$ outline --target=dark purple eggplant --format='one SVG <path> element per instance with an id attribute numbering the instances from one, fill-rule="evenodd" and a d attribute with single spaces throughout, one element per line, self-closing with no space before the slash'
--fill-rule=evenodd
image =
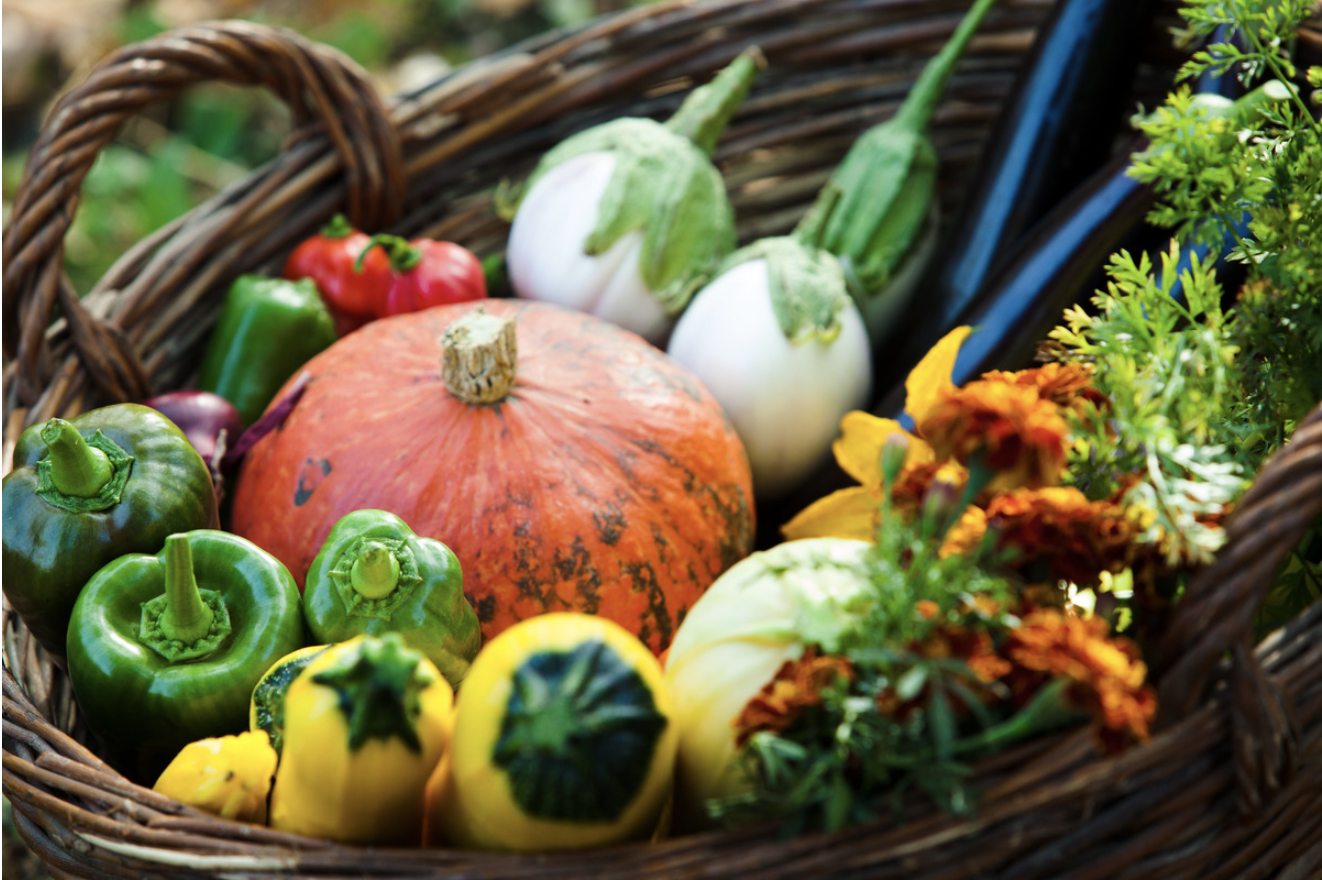
<path id="1" fill-rule="evenodd" d="M 1029 364 L 1041 340 L 1061 319 L 1064 309 L 1086 298 L 1100 284 L 1102 267 L 1124 238 L 1143 221 L 1153 201 L 1152 189 L 1129 176 L 1130 156 L 1146 144 L 1140 139 L 1124 150 L 1047 215 L 1016 250 L 1014 258 L 949 326 L 969 325 L 977 328 L 962 345 L 952 373 L 952 381 L 959 386 L 988 370 L 1021 368 Z M 903 386 L 882 401 L 878 411 L 896 415 L 903 409 Z"/>
<path id="2" fill-rule="evenodd" d="M 237 439 L 243 428 L 242 421 L 235 406 L 224 398 L 211 392 L 194 390 L 183 390 L 164 393 L 143 401 L 145 405 L 160 411 L 182 431 L 210 467 L 216 469 L 220 458 L 225 455 L 227 447 Z"/>
<path id="3" fill-rule="evenodd" d="M 1041 32 L 1010 101 L 1001 112 L 952 237 L 931 283 L 924 288 L 930 303 L 939 303 L 935 320 L 941 327 L 961 311 L 992 275 L 1003 266 L 1017 240 L 1061 200 L 1109 158 L 1117 125 L 1125 110 L 1141 41 L 1131 36 L 1142 30 L 1146 15 L 1147 0 L 1061 0 Z"/>
<path id="4" fill-rule="evenodd" d="M 1127 94 L 1137 66 L 1139 42 L 1131 35 L 1144 29 L 1148 0 L 1061 0 L 1044 24 L 1013 91 L 989 137 L 972 189 L 967 194 L 953 229 L 913 303 L 897 326 L 904 328 L 877 354 L 874 387 L 883 392 L 905 375 L 1012 255 L 1022 236 L 1054 206 L 1107 160 L 1127 106 Z"/>

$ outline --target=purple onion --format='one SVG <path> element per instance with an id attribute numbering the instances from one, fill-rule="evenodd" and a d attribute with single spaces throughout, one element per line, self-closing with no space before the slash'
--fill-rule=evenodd
<path id="1" fill-rule="evenodd" d="M 195 390 L 184 390 L 165 393 L 143 401 L 144 405 L 158 410 L 179 427 L 208 465 L 214 471 L 229 445 L 235 442 L 243 429 L 242 419 L 234 405 L 224 398 L 212 392 Z"/>

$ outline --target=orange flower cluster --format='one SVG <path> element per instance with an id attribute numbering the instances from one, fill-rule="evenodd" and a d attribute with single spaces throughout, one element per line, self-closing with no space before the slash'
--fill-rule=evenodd
<path id="1" fill-rule="evenodd" d="M 978 380 L 960 388 L 946 389 L 918 427 L 921 435 L 931 444 L 938 460 L 953 458 L 966 466 L 976 460 L 996 474 L 987 488 L 994 491 L 1022 486 L 1039 487 L 1057 484 L 1064 469 L 1068 426 L 1057 404 L 1042 397 L 1036 387 L 1002 381 Z"/>
<path id="2" fill-rule="evenodd" d="M 921 644 L 912 646 L 916 654 L 932 658 L 958 658 L 965 662 L 976 679 L 983 684 L 989 684 L 1002 678 L 1011 671 L 1011 664 L 997 654 L 991 635 L 986 628 L 959 624 L 949 624 L 935 628 Z"/>
<path id="3" fill-rule="evenodd" d="M 760 731 L 781 732 L 793 724 L 805 709 L 821 703 L 821 691 L 840 678 L 852 682 L 856 675 L 848 658 L 833 655 L 821 656 L 815 646 L 810 646 L 799 659 L 784 662 L 772 680 L 754 697 L 749 701 L 734 722 L 737 746 L 742 747 L 752 735 Z"/>
<path id="4" fill-rule="evenodd" d="M 1038 368 L 1014 372 L 991 371 L 983 374 L 983 380 L 1035 388 L 1042 399 L 1050 401 L 1063 409 L 1071 410 L 1081 417 L 1086 417 L 1090 406 L 1095 412 L 1107 408 L 1108 403 L 1104 395 L 1092 387 L 1093 366 L 1087 364 L 1050 362 Z"/>
<path id="5" fill-rule="evenodd" d="M 1146 741 L 1149 737 L 1149 725 L 1156 711 L 1155 692 L 1146 683 L 1146 669 L 1136 644 L 1122 637 L 1108 638 L 1109 628 L 1104 619 L 1071 617 L 1054 610 L 1039 610 L 1028 615 L 1010 633 L 1002 653 L 1016 668 L 1005 678 L 1018 705 L 1026 705 L 1044 684 L 1063 675 L 1073 682 L 1067 697 L 1072 706 L 1091 715 L 1097 724 L 1099 738 L 1104 748 L 1112 753 L 1121 750 L 1133 740 Z"/>
<path id="6" fill-rule="evenodd" d="M 980 548 L 986 532 L 988 520 L 986 512 L 982 508 L 970 505 L 950 528 L 938 553 L 939 557 L 943 559 L 951 555 L 972 555 Z"/>
<path id="7" fill-rule="evenodd" d="M 1137 526 L 1126 516 L 1124 508 L 1110 500 L 1091 502 L 1078 489 L 1071 487 L 1049 487 L 1037 489 L 1019 489 L 993 498 L 986 507 L 986 518 L 996 531 L 999 546 L 1018 551 L 1008 564 L 1025 573 L 1036 563 L 1045 562 L 1053 579 L 1062 579 L 1080 584 L 1091 583 L 1102 571 L 1118 573 L 1128 565 Z"/>

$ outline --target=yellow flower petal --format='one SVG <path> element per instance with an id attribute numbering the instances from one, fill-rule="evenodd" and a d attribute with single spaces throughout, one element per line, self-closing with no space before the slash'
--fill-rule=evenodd
<path id="1" fill-rule="evenodd" d="M 816 537 L 832 537 L 849 538 L 871 542 L 875 540 L 879 507 L 878 501 L 866 487 L 853 487 L 836 491 L 812 503 L 781 528 L 783 536 L 789 541 Z"/>
<path id="2" fill-rule="evenodd" d="M 951 376 L 960 346 L 972 330 L 969 326 L 960 326 L 951 331 L 931 348 L 906 379 L 906 398 L 905 409 L 917 425 L 922 423 L 943 389 L 953 387 Z"/>
<path id="3" fill-rule="evenodd" d="M 881 464 L 881 452 L 887 438 L 894 433 L 907 433 L 896 421 L 877 417 L 862 411 L 851 411 L 841 419 L 841 435 L 833 444 L 833 451 L 838 464 L 847 473 L 864 486 L 870 488 L 880 487 L 882 481 Z M 906 462 L 910 464 L 930 461 L 935 456 L 929 445 L 909 434 L 911 441 Z"/>

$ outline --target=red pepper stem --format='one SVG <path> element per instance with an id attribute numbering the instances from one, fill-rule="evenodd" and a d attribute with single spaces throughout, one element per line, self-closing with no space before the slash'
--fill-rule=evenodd
<path id="1" fill-rule="evenodd" d="M 353 589 L 365 599 L 374 600 L 385 598 L 394 591 L 399 582 L 400 566 L 395 554 L 385 545 L 377 542 L 370 542 L 363 547 L 362 551 L 354 561 L 350 570 L 350 583 Z"/>
<path id="2" fill-rule="evenodd" d="M 391 268 L 397 272 L 404 272 L 413 269 L 421 262 L 423 254 L 420 248 L 413 246 L 406 238 L 387 234 L 378 234 L 371 237 L 355 262 L 354 270 L 361 273 L 366 255 L 375 247 L 382 247 L 387 251 Z"/>
<path id="3" fill-rule="evenodd" d="M 113 476 L 114 468 L 105 452 L 89 445 L 78 430 L 68 421 L 53 417 L 42 428 L 41 437 L 48 447 L 51 480 L 57 490 L 66 495 L 88 498 L 96 496 Z"/>
<path id="4" fill-rule="evenodd" d="M 160 621 L 161 632 L 167 638 L 189 645 L 204 638 L 209 634 L 214 614 L 200 595 L 193 567 L 191 549 L 187 535 L 179 533 L 167 537 L 165 543 L 165 596 L 166 606 Z"/>
<path id="5" fill-rule="evenodd" d="M 337 213 L 332 218 L 322 230 L 320 233 L 324 238 L 333 239 L 340 239 L 347 238 L 355 232 L 354 228 L 343 214 Z"/>

